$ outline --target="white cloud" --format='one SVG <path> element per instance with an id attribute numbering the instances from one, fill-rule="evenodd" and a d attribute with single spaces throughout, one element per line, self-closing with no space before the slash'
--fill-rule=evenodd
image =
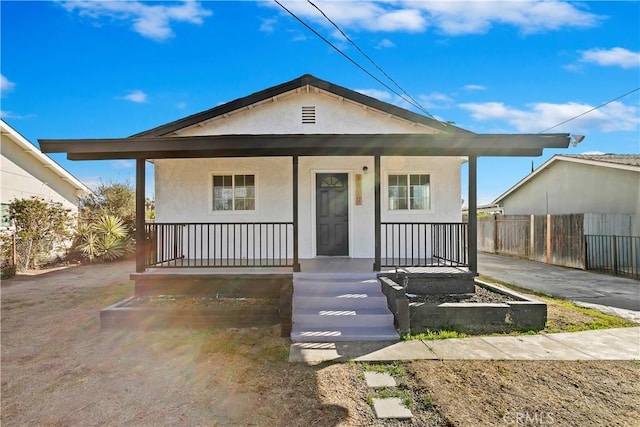
<path id="1" fill-rule="evenodd" d="M 313 1 L 317 6 L 342 29 L 395 32 L 393 31 L 417 32 L 424 31 L 427 25 L 426 20 L 418 9 L 400 4 L 365 1 L 360 2 L 350 1 Z M 293 13 L 303 19 L 330 28 L 334 28 L 314 7 L 307 2 L 301 1 L 287 1 L 282 4 Z M 280 9 L 278 5 L 269 2 L 264 5 Z M 282 14 L 288 14 L 283 10 Z"/>
<path id="2" fill-rule="evenodd" d="M 0 118 L 5 119 L 14 119 L 18 120 L 23 119 L 27 119 L 32 118 L 37 116 L 34 114 L 29 114 L 23 115 L 15 113 L 11 111 L 5 110 L 1 110 L 0 113 Z"/>
<path id="3" fill-rule="evenodd" d="M 471 91 L 483 91 L 487 89 L 485 86 L 476 84 L 469 84 L 462 87 L 466 90 Z"/>
<path id="4" fill-rule="evenodd" d="M 355 91 L 365 95 L 368 96 L 375 98 L 382 101 L 387 101 L 391 100 L 392 97 L 390 93 L 386 91 L 382 90 L 374 89 L 355 89 Z"/>
<path id="5" fill-rule="evenodd" d="M 277 20 L 272 18 L 268 19 L 263 19 L 259 29 L 262 32 L 271 33 L 274 31 Z"/>
<path id="6" fill-rule="evenodd" d="M 6 78 L 4 75 L 0 74 L 0 92 L 3 96 L 6 92 L 9 92 L 13 90 L 15 86 L 15 83 Z"/>
<path id="7" fill-rule="evenodd" d="M 135 167 L 135 161 L 133 160 L 115 160 L 110 162 L 111 167 L 114 169 L 131 169 Z"/>
<path id="8" fill-rule="evenodd" d="M 121 99 L 127 100 L 136 103 L 147 103 L 148 101 L 148 97 L 146 93 L 140 90 L 132 90 L 126 95 L 120 98 Z"/>
<path id="9" fill-rule="evenodd" d="M 515 26 L 523 33 L 527 34 L 571 28 L 587 28 L 597 26 L 603 17 L 586 11 L 581 4 L 557 1 L 410 1 L 386 2 L 319 1 L 315 2 L 330 18 L 344 30 L 360 30 L 388 32 L 422 32 L 431 26 L 440 32 L 450 36 L 485 33 L 494 25 L 498 24 Z M 304 1 L 288 1 L 283 4 L 295 14 L 309 22 L 327 27 L 331 26 L 313 6 Z M 268 2 L 269 7 L 279 7 Z"/>
<path id="10" fill-rule="evenodd" d="M 436 1 L 410 3 L 419 7 L 428 14 L 431 24 L 435 26 L 442 32 L 449 35 L 456 35 L 486 33 L 495 24 L 511 25 L 519 28 L 522 33 L 527 34 L 570 28 L 585 28 L 597 26 L 603 17 L 581 10 L 576 4 L 554 1 Z"/>
<path id="11" fill-rule="evenodd" d="M 178 5 L 153 4 L 137 1 L 82 0 L 80 1 L 65 1 L 60 4 L 69 12 L 77 12 L 79 16 L 99 20 L 106 18 L 113 21 L 123 21 L 130 22 L 133 30 L 143 36 L 158 41 L 164 40 L 174 35 L 171 26 L 172 22 L 185 22 L 199 25 L 203 23 L 203 18 L 210 16 L 212 12 L 202 7 L 199 2 L 191 1 L 185 1 Z"/>
<path id="12" fill-rule="evenodd" d="M 181 109 L 187 108 L 185 107 L 187 106 L 186 102 L 179 102 L 176 104 L 176 108 Z"/>
<path id="13" fill-rule="evenodd" d="M 432 109 L 434 108 L 439 109 L 450 108 L 454 101 L 452 98 L 445 94 L 435 92 L 431 94 L 419 95 L 419 100 L 423 107 L 427 109 Z"/>
<path id="14" fill-rule="evenodd" d="M 383 39 L 377 44 L 375 48 L 377 49 L 390 48 L 396 47 L 396 46 L 391 40 L 384 38 L 386 39 Z"/>
<path id="15" fill-rule="evenodd" d="M 503 121 L 514 127 L 518 132 L 531 132 L 536 133 L 591 110 L 594 106 L 575 102 L 571 102 L 563 104 L 543 103 L 535 103 L 527 105 L 528 109 L 520 109 L 508 106 L 500 102 L 490 102 L 486 103 L 472 103 L 460 104 L 461 108 L 471 112 L 472 117 L 479 121 Z M 554 129 L 550 132 L 565 132 L 598 131 L 607 132 L 636 130 L 640 124 L 640 111 L 638 107 L 626 105 L 620 102 L 614 101 L 599 109 L 593 111 Z"/>
<path id="16" fill-rule="evenodd" d="M 633 52 L 624 48 L 619 47 L 615 47 L 610 49 L 604 49 L 596 48 L 580 52 L 581 56 L 580 61 L 584 62 L 595 63 L 602 66 L 618 66 L 624 68 L 632 68 L 640 66 L 640 52 Z"/>

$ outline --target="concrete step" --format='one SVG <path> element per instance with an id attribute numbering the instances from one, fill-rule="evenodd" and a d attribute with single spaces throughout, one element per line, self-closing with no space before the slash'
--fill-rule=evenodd
<path id="1" fill-rule="evenodd" d="M 296 295 L 293 299 L 293 312 L 296 314 L 297 310 L 306 309 L 318 309 L 329 308 L 337 310 L 346 309 L 351 309 L 355 310 L 362 309 L 374 309 L 387 310 L 387 300 L 385 296 L 361 295 L 331 296 L 304 296 Z"/>
<path id="2" fill-rule="evenodd" d="M 307 272 L 299 272 L 293 274 L 293 278 L 294 282 L 298 281 L 300 282 L 317 280 L 346 281 L 350 281 L 369 280 L 377 278 L 377 274 L 373 272 L 359 273 L 337 272 L 338 273 L 326 272 L 315 272 L 311 273 Z"/>
<path id="3" fill-rule="evenodd" d="M 322 310 L 307 310 L 299 311 L 293 314 L 293 325 L 301 325 L 305 328 L 342 327 L 381 327 L 393 325 L 393 316 L 388 309 L 386 313 L 379 310 L 336 310 L 324 309 Z"/>
<path id="4" fill-rule="evenodd" d="M 326 342 L 359 341 L 391 341 L 399 339 L 399 335 L 392 326 L 380 327 L 353 327 L 331 328 L 304 328 L 294 325 L 291 335 L 292 342 Z"/>
<path id="5" fill-rule="evenodd" d="M 293 286 L 294 290 L 294 296 L 298 295 L 303 296 L 336 296 L 359 295 L 367 295 L 374 296 L 381 295 L 381 289 L 378 280 L 370 282 L 344 282 L 340 283 L 334 282 L 310 282 L 302 284 L 294 282 Z"/>

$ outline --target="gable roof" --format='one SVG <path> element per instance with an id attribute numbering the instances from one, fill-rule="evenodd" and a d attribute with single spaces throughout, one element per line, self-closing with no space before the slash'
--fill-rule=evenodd
<path id="1" fill-rule="evenodd" d="M 601 167 L 634 171 L 640 173 L 640 155 L 630 154 L 583 154 L 579 155 L 555 155 L 517 183 L 495 199 L 491 204 L 499 204 L 506 198 L 525 184 L 535 178 L 538 174 L 547 169 L 556 162 L 564 161 L 566 162 L 583 164 Z"/>
<path id="2" fill-rule="evenodd" d="M 0 134 L 3 140 L 6 138 L 17 145 L 26 152 L 36 158 L 42 166 L 51 170 L 63 180 L 69 183 L 76 191 L 80 191 L 90 195 L 92 192 L 88 187 L 63 168 L 53 160 L 44 154 L 34 145 L 23 136 L 4 121 L 0 119 Z"/>
<path id="3" fill-rule="evenodd" d="M 216 117 L 224 115 L 236 110 L 276 97 L 285 93 L 309 86 L 323 90 L 372 108 L 404 119 L 413 122 L 425 125 L 445 133 L 464 132 L 470 132 L 461 128 L 435 120 L 425 116 L 349 89 L 318 78 L 308 73 L 292 80 L 257 92 L 252 94 L 218 106 L 157 127 L 131 136 L 132 138 L 145 137 L 154 137 L 166 135 L 176 131 Z"/>

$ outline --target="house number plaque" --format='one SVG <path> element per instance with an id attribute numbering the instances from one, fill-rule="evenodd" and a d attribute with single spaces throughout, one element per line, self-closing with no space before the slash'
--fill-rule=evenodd
<path id="1" fill-rule="evenodd" d="M 355 177 L 355 205 L 362 205 L 362 174 L 356 174 Z"/>

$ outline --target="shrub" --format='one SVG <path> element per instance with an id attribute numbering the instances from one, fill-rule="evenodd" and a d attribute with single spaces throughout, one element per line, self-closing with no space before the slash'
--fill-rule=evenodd
<path id="1" fill-rule="evenodd" d="M 58 202 L 49 201 L 36 197 L 28 199 L 14 199 L 9 206 L 9 217 L 15 224 L 17 258 L 15 262 L 19 269 L 29 269 L 47 261 L 53 250 L 64 246 L 65 242 L 69 241 L 73 235 L 73 226 L 75 221 L 70 209 L 64 208 L 62 204 Z"/>

